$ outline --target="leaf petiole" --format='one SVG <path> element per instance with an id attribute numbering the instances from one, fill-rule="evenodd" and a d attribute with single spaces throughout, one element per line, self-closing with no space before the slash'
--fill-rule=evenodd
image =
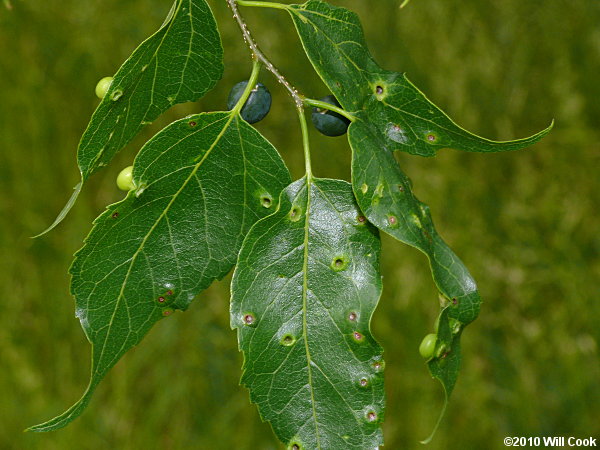
<path id="1" fill-rule="evenodd" d="M 284 4 L 274 2 L 254 1 L 240 0 L 236 0 L 237 3 L 242 6 L 270 8 L 285 10 L 289 10 L 289 6 Z"/>
<path id="2" fill-rule="evenodd" d="M 307 123 L 305 117 L 304 108 L 298 105 L 297 110 L 301 128 L 303 144 L 307 185 L 311 185 L 310 184 L 312 180 L 312 175 L 311 160 L 309 139 Z"/>
<path id="3" fill-rule="evenodd" d="M 253 65 L 251 74 L 245 89 L 243 93 L 234 107 L 231 111 L 232 115 L 236 114 L 240 114 L 241 109 L 242 109 L 251 93 L 255 89 L 257 82 L 259 73 L 262 66 L 261 62 L 254 58 L 253 61 Z"/>
<path id="4" fill-rule="evenodd" d="M 318 100 L 307 98 L 303 98 L 303 103 L 311 106 L 332 111 L 337 113 L 345 117 L 351 121 L 355 121 L 357 117 L 342 108 L 336 106 L 326 102 Z"/>

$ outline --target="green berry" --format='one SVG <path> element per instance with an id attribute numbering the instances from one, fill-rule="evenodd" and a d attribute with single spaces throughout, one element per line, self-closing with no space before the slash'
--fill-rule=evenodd
<path id="1" fill-rule="evenodd" d="M 435 349 L 437 341 L 437 334 L 429 334 L 424 337 L 419 347 L 419 352 L 424 359 L 430 359 L 434 354 Z"/>
<path id="2" fill-rule="evenodd" d="M 103 99 L 106 94 L 108 91 L 113 81 L 113 77 L 103 77 L 97 84 L 95 90 L 95 92 L 98 98 Z"/>
<path id="3" fill-rule="evenodd" d="M 128 166 L 121 171 L 118 176 L 116 181 L 118 188 L 124 191 L 129 191 L 135 188 L 133 181 L 133 166 Z"/>

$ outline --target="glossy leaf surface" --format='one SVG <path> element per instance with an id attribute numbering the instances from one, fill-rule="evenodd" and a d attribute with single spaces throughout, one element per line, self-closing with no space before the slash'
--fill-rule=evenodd
<path id="1" fill-rule="evenodd" d="M 386 149 L 379 135 L 366 124 L 359 122 L 351 124 L 349 131 L 349 138 L 353 152 L 352 172 L 353 186 L 357 202 L 371 223 L 399 240 L 417 248 L 427 255 L 431 267 L 433 278 L 442 298 L 442 307 L 449 307 L 449 315 L 442 320 L 447 322 L 450 316 L 460 322 L 462 327 L 475 319 L 479 312 L 481 300 L 474 280 L 465 266 L 439 235 L 434 227 L 429 208 L 414 196 L 409 180 L 400 169 L 391 152 Z M 444 383 L 445 390 L 450 393 L 455 383 L 458 372 L 458 364 L 445 364 L 433 374 Z M 445 345 L 448 351 L 458 352 L 459 333 L 454 335 L 438 335 L 438 343 Z"/>
<path id="2" fill-rule="evenodd" d="M 347 133 L 353 151 L 352 174 L 353 189 L 359 206 L 371 223 L 399 240 L 417 248 L 428 256 L 435 283 L 441 294 L 443 312 L 440 317 L 440 327 L 449 330 L 451 319 L 458 332 L 438 334 L 438 350 L 435 358 L 428 363 L 432 375 L 442 382 L 447 397 L 453 389 L 460 365 L 459 340 L 462 328 L 477 317 L 481 301 L 475 282 L 462 262 L 439 236 L 434 227 L 428 207 L 413 195 L 410 183 L 391 153 L 396 150 L 423 156 L 434 156 L 439 149 L 448 147 L 473 152 L 491 152 L 515 150 L 531 145 L 548 133 L 551 127 L 526 139 L 506 142 L 497 142 L 479 137 L 459 127 L 401 74 L 381 69 L 369 53 L 360 22 L 356 14 L 341 7 L 334 7 L 321 0 L 310 0 L 304 4 L 286 7 L 294 22 L 308 57 L 315 69 L 342 106 L 356 116 Z"/>
<path id="3" fill-rule="evenodd" d="M 210 9 L 205 0 L 176 0 L 163 24 L 157 32 L 141 44 L 123 64 L 115 75 L 109 89 L 94 113 L 79 143 L 77 154 L 78 165 L 81 173 L 81 181 L 74 188 L 74 192 L 52 224 L 36 237 L 44 235 L 61 223 L 75 203 L 84 183 L 94 172 L 109 164 L 115 154 L 132 140 L 144 126 L 150 124 L 162 113 L 175 104 L 198 100 L 216 84 L 223 74 L 223 51 L 217 25 Z"/>
<path id="4" fill-rule="evenodd" d="M 132 347 L 137 344 L 155 323 L 176 310 L 185 310 L 196 295 L 229 272 L 234 264 L 244 236 L 255 222 L 275 210 L 280 192 L 291 181 L 288 171 L 276 150 L 256 130 L 232 113 L 219 112 L 191 116 L 168 126 L 144 146 L 134 162 L 133 181 L 136 187 L 123 201 L 112 205 L 98 218 L 82 249 L 78 252 L 72 266 L 72 292 L 76 300 L 78 317 L 92 347 L 92 372 L 89 387 L 80 401 L 62 415 L 44 424 L 33 427 L 33 431 L 47 431 L 62 427 L 79 415 L 88 403 L 95 388 L 110 368 Z"/>
<path id="5" fill-rule="evenodd" d="M 380 242 L 377 230 L 365 221 L 355 202 L 351 187 L 346 181 L 318 179 L 308 183 L 306 177 L 289 186 L 282 194 L 279 211 L 258 222 L 250 231 L 242 247 L 232 284 L 231 326 L 238 330 L 239 345 L 244 354 L 244 372 L 242 381 L 250 390 L 252 402 L 256 402 L 263 419 L 270 422 L 277 436 L 291 448 L 310 449 L 358 449 L 375 448 L 383 443 L 380 424 L 383 418 L 384 399 L 382 350 L 370 333 L 369 324 L 381 292 L 379 265 Z"/>
<path id="6" fill-rule="evenodd" d="M 78 147 L 78 162 L 84 182 L 95 171 L 109 163 L 113 156 L 135 136 L 143 126 L 152 122 L 163 112 L 178 103 L 197 100 L 213 87 L 221 77 L 223 70 L 223 51 L 215 20 L 205 0 L 176 0 L 165 22 L 157 32 L 141 44 L 124 63 L 115 75 L 110 88 L 93 115 Z"/>
<path id="7" fill-rule="evenodd" d="M 360 112 L 359 119 L 370 123 L 382 137 L 385 145 L 391 150 L 399 150 L 422 156 L 434 156 L 439 149 L 448 148 L 474 152 L 496 152 L 522 149 L 538 141 L 548 132 L 549 128 L 528 138 L 513 141 L 501 142 L 492 141 L 475 135 L 459 127 L 407 79 L 405 75 L 380 68 L 369 53 L 360 22 L 356 14 L 344 8 L 332 6 L 322 0 L 311 0 L 302 5 L 290 5 L 288 9 L 295 24 L 308 57 L 317 72 L 344 108 L 351 112 Z"/>

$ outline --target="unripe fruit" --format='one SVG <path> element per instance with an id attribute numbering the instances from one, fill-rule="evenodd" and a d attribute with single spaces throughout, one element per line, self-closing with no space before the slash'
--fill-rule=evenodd
<path id="1" fill-rule="evenodd" d="M 314 107 L 312 114 L 312 122 L 319 132 L 327 136 L 333 137 L 340 136 L 346 133 L 350 122 L 347 118 L 335 112 L 322 108 Z M 341 106 L 333 95 L 328 95 L 328 96 L 321 98 L 320 101 L 339 107 Z"/>
<path id="2" fill-rule="evenodd" d="M 430 359 L 434 354 L 435 349 L 437 341 L 437 334 L 427 334 L 423 339 L 419 347 L 419 352 L 424 359 Z"/>
<path id="3" fill-rule="evenodd" d="M 242 118 L 247 122 L 251 124 L 258 122 L 264 118 L 268 113 L 270 109 L 272 100 L 270 93 L 266 86 L 259 82 L 252 90 L 246 102 L 242 108 L 240 113 Z M 233 86 L 228 97 L 227 106 L 229 110 L 233 109 L 244 92 L 249 81 L 242 81 Z"/>
<path id="4" fill-rule="evenodd" d="M 103 77 L 97 84 L 95 90 L 95 92 L 98 98 L 103 99 L 106 94 L 108 91 L 113 81 L 113 77 Z"/>
<path id="5" fill-rule="evenodd" d="M 116 182 L 118 188 L 124 191 L 129 191 L 135 188 L 133 181 L 133 175 L 132 171 L 134 166 L 128 166 L 121 171 L 118 176 Z"/>

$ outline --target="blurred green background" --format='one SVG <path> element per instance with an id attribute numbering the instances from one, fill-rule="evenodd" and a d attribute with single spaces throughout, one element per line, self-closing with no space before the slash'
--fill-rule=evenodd
<path id="1" fill-rule="evenodd" d="M 464 332 L 463 368 L 446 416 L 429 449 L 501 449 L 503 436 L 600 436 L 600 299 L 600 3 L 593 0 L 415 0 L 402 10 L 391 0 L 332 0 L 360 14 L 370 47 L 382 67 L 407 72 L 409 78 L 462 125 L 489 138 L 506 139 L 530 135 L 556 119 L 555 130 L 534 148 L 514 153 L 481 155 L 446 150 L 434 160 L 399 154 L 399 161 L 413 181 L 416 194 L 430 206 L 440 232 L 470 268 L 484 297 L 481 317 Z M 209 0 L 218 20 L 226 52 L 226 74 L 215 90 L 199 102 L 176 107 L 150 127 L 87 185 L 75 208 L 60 227 L 40 240 L 28 238 L 49 225 L 79 179 L 74 157 L 78 140 L 97 103 L 93 87 L 101 77 L 112 74 L 139 42 L 158 28 L 170 6 L 170 0 L 12 0 L 12 11 L 0 6 L 0 254 L 0 283 L 4 291 L 0 321 L 0 449 L 281 449 L 239 383 L 241 359 L 228 319 L 228 277 L 199 296 L 189 311 L 161 323 L 109 373 L 85 414 L 67 428 L 48 434 L 22 434 L 24 428 L 59 414 L 82 394 L 89 372 L 89 346 L 75 318 L 67 271 L 71 258 L 104 206 L 123 197 L 113 184 L 119 169 L 130 164 L 142 143 L 170 121 L 193 112 L 223 109 L 230 86 L 249 75 L 251 61 L 223 0 Z M 385 426 L 386 449 L 420 448 L 418 441 L 430 433 L 442 403 L 441 388 L 430 378 L 417 350 L 421 337 L 431 331 L 438 310 L 437 298 L 424 255 L 384 236 L 384 292 L 373 322 L 374 334 L 385 347 L 388 403 Z M 243 10 L 263 49 L 302 92 L 316 98 L 328 93 L 307 64 L 289 20 L 282 11 Z M 277 146 L 297 178 L 303 174 L 299 131 L 290 99 L 266 72 L 261 77 L 275 95 L 271 115 L 257 127 Z M 349 151 L 345 138 L 329 138 L 311 133 L 315 175 L 349 179 Z"/>

